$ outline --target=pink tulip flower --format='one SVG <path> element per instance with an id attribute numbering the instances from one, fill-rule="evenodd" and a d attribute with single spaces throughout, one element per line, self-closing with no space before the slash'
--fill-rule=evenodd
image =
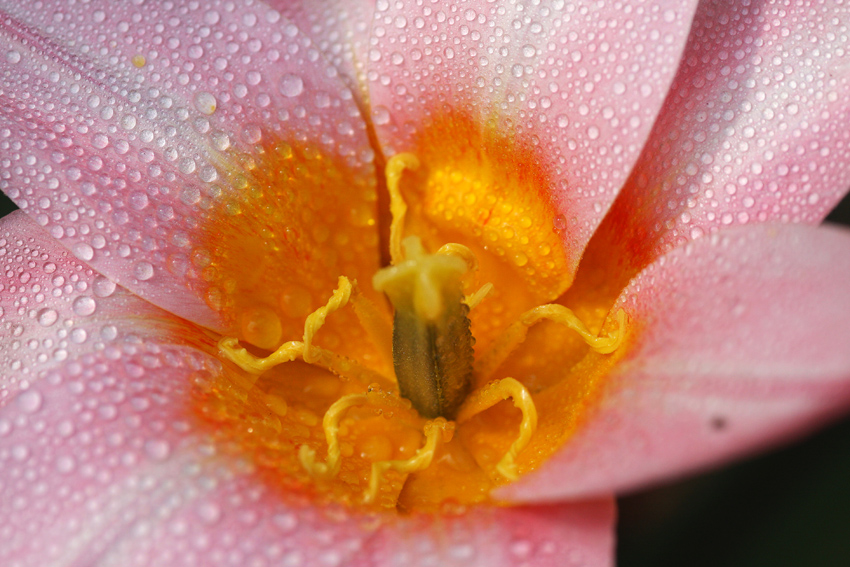
<path id="1" fill-rule="evenodd" d="M 817 225 L 850 187 L 850 15 L 838 0 L 466 1 L 408 0 L 134 1 L 0 1 L 0 187 L 22 210 L 2 219 L 0 240 L 0 563 L 4 566 L 601 566 L 613 564 L 614 494 L 695 471 L 803 434 L 850 407 L 850 293 L 850 233 Z M 441 405 L 436 417 L 397 394 L 398 344 L 412 333 L 398 320 L 409 310 L 432 327 L 453 305 L 475 338 L 473 371 L 463 370 L 469 332 L 441 330 L 428 342 L 458 374 L 458 406 Z M 397 275 L 418 256 L 398 236 L 417 236 L 430 254 L 449 242 L 465 246 L 422 258 L 456 275 L 432 276 L 416 263 L 410 277 L 446 286 L 439 299 L 396 305 L 396 336 L 389 302 L 371 285 L 375 273 Z M 279 347 L 295 353 L 272 368 L 250 370 Z M 529 313 L 543 304 L 561 316 L 532 325 Z M 346 297 L 340 275 L 356 283 Z"/>

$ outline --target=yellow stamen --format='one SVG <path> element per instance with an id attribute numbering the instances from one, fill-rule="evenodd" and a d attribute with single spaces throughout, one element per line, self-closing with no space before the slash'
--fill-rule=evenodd
<path id="1" fill-rule="evenodd" d="M 598 337 L 593 335 L 570 309 L 561 305 L 553 304 L 547 304 L 532 309 L 523 314 L 518 321 L 509 326 L 484 356 L 480 359 L 476 369 L 478 375 L 483 379 L 489 377 L 526 338 L 529 328 L 541 320 L 547 319 L 576 331 L 592 349 L 601 354 L 609 354 L 615 351 L 621 344 L 626 333 L 626 314 L 624 310 L 619 310 L 617 314 L 618 327 L 616 331 L 611 331 L 607 337 Z"/>
<path id="2" fill-rule="evenodd" d="M 305 347 L 304 343 L 300 341 L 290 341 L 282 345 L 273 353 L 267 357 L 257 357 L 251 354 L 243 347 L 239 343 L 238 339 L 234 337 L 223 337 L 218 344 L 219 352 L 226 358 L 248 373 L 257 376 L 281 364 L 303 358 Z M 378 383 L 383 387 L 392 387 L 392 383 L 380 374 L 349 359 L 317 346 L 311 346 L 311 364 L 324 368 L 336 375 L 355 378 L 365 385 L 374 383 Z"/>
<path id="3" fill-rule="evenodd" d="M 404 260 L 404 255 L 401 244 L 403 235 L 404 222 L 407 211 L 407 206 L 401 194 L 400 184 L 402 176 L 405 170 L 416 171 L 420 166 L 420 161 L 415 155 L 407 153 L 393 155 L 388 161 L 385 169 L 387 186 L 390 197 L 390 211 L 392 218 L 390 228 L 389 245 L 392 264 L 398 264 Z"/>
<path id="4" fill-rule="evenodd" d="M 457 423 L 462 423 L 502 401 L 512 398 L 515 407 L 519 409 L 523 415 L 519 430 L 519 436 L 512 444 L 507 452 L 496 466 L 496 470 L 504 477 L 509 480 L 515 480 L 519 475 L 515 458 L 528 444 L 537 427 L 537 412 L 530 394 L 522 384 L 513 378 L 508 377 L 491 383 L 473 392 L 466 399 L 458 412 Z"/>
<path id="5" fill-rule="evenodd" d="M 415 455 L 409 459 L 381 461 L 372 463 L 369 487 L 364 496 L 364 503 L 373 504 L 378 495 L 381 480 L 384 473 L 389 469 L 393 469 L 405 475 L 420 471 L 429 467 L 433 459 L 437 444 L 441 440 L 448 440 L 453 432 L 453 423 L 447 421 L 443 418 L 437 418 L 426 423 L 424 430 L 426 441 L 423 447 L 419 449 Z"/>
<path id="6" fill-rule="evenodd" d="M 447 243 L 440 248 L 437 253 L 444 255 L 451 255 L 459 257 L 465 261 L 467 265 L 467 272 L 471 274 L 477 272 L 479 264 L 477 258 L 473 252 L 467 247 L 458 243 Z"/>
<path id="7" fill-rule="evenodd" d="M 339 423 L 343 415 L 349 408 L 366 404 L 368 400 L 367 394 L 350 394 L 344 396 L 331 405 L 325 414 L 322 425 L 328 447 L 327 458 L 324 462 L 316 462 L 315 458 L 316 454 L 315 450 L 306 445 L 302 445 L 299 450 L 299 459 L 306 470 L 313 476 L 324 479 L 331 479 L 339 473 L 341 454 L 338 441 Z"/>
<path id="8" fill-rule="evenodd" d="M 366 331 L 369 337 L 380 353 L 384 356 L 387 363 L 392 363 L 392 328 L 387 319 L 385 314 L 378 310 L 375 304 L 360 292 L 356 282 L 354 282 L 350 302 L 360 323 Z"/>
<path id="9" fill-rule="evenodd" d="M 486 283 L 479 290 L 472 294 L 465 296 L 464 303 L 472 310 L 482 302 L 494 289 L 494 285 L 491 283 Z"/>
<path id="10" fill-rule="evenodd" d="M 304 361 L 308 363 L 315 362 L 312 357 L 311 346 L 312 340 L 314 336 L 324 324 L 327 315 L 345 306 L 348 302 L 351 295 L 352 285 L 348 278 L 340 276 L 338 280 L 338 286 L 325 306 L 321 307 L 309 315 L 306 319 L 303 338 L 304 345 L 303 356 Z"/>

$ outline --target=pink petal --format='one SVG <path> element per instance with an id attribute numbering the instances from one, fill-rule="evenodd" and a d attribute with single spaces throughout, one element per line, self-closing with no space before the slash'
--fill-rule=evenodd
<path id="1" fill-rule="evenodd" d="M 369 180 L 373 176 L 372 153 L 353 95 L 303 34 L 269 7 L 247 1 L 196 4 L 165 3 L 152 6 L 96 0 L 70 8 L 57 0 L 36 9 L 21 3 L 9 5 L 0 34 L 8 48 L 0 63 L 3 75 L 0 99 L 1 189 L 80 258 L 120 284 L 156 304 L 206 326 L 222 325 L 210 294 L 215 286 L 201 273 L 211 253 L 203 235 L 231 225 L 231 212 L 249 197 L 232 183 L 243 169 L 243 155 L 272 140 L 312 143 L 330 158 L 347 163 L 358 178 Z M 251 226 L 246 229 L 261 232 L 265 227 Z"/>
<path id="2" fill-rule="evenodd" d="M 618 266 L 610 266 L 608 278 L 624 284 L 643 267 L 676 245 L 731 225 L 773 221 L 815 223 L 821 221 L 846 192 L 850 182 L 850 72 L 846 62 L 848 17 L 841 1 L 820 0 L 789 4 L 780 0 L 761 3 L 713 1 L 700 4 L 680 70 L 636 169 L 599 232 L 604 241 L 588 263 L 604 263 L 602 257 L 617 258 Z"/>
<path id="3" fill-rule="evenodd" d="M 569 558 L 589 567 L 611 565 L 613 508 L 612 499 L 560 507 L 505 509 L 478 508 L 458 517 L 443 518 L 379 516 L 363 516 L 340 509 L 314 506 L 298 495 L 282 494 L 262 482 L 249 465 L 217 452 L 205 437 L 195 432 L 188 407 L 192 382 L 189 378 L 209 365 L 200 354 L 172 345 L 148 343 L 111 361 L 104 352 L 90 355 L 47 376 L 0 410 L 0 423 L 9 425 L 0 436 L 0 510 L 2 514 L 0 563 L 17 566 L 76 565 L 173 567 L 265 564 L 280 565 L 334 565 L 398 567 L 404 565 L 456 565 L 490 567 L 504 565 L 555 566 Z M 130 375 L 129 364 L 141 369 Z"/>
<path id="4" fill-rule="evenodd" d="M 3 331 L 0 341 L 0 501 L 0 564 L 7 566 L 91 565 L 141 566 L 242 565 L 265 561 L 273 564 L 398 566 L 403 565 L 562 565 L 566 557 L 589 567 L 611 565 L 614 510 L 611 499 L 559 507 L 477 508 L 463 515 L 441 518 L 418 516 L 390 520 L 349 514 L 337 508 L 316 507 L 298 495 L 280 493 L 256 476 L 251 465 L 218 450 L 198 427 L 192 408 L 194 385 L 221 368 L 217 360 L 185 343 L 202 344 L 204 335 L 107 280 L 76 259 L 24 213 L 17 212 L 0 221 L 0 256 L 4 262 L 0 284 Z"/>
<path id="5" fill-rule="evenodd" d="M 442 3 L 409 1 L 379 2 L 373 26 L 368 73 L 373 120 L 386 155 L 415 150 L 415 140 L 429 123 L 451 112 L 466 114 L 483 130 L 494 128 L 530 149 L 552 183 L 548 189 L 558 210 L 567 220 L 564 236 L 572 268 L 636 161 L 675 72 L 696 2 L 670 1 L 626 4 L 568 3 L 558 0 L 538 2 L 496 3 L 480 1 Z"/>
<path id="6" fill-rule="evenodd" d="M 571 565 L 586 567 L 613 565 L 613 523 L 615 519 L 614 499 L 607 499 L 563 505 L 510 508 L 475 508 L 460 517 L 439 517 L 415 516 L 383 530 L 372 546 L 375 551 L 375 564 L 384 567 L 409 566 L 450 566 L 513 567 L 517 566 L 540 567 L 560 567 Z"/>
<path id="7" fill-rule="evenodd" d="M 369 31 L 376 0 L 330 0 L 319 2 L 308 0 L 269 0 L 268 4 L 279 11 L 309 36 L 314 44 L 321 49 L 323 55 L 339 71 L 349 88 L 364 101 L 368 99 L 368 90 L 366 85 L 365 68 Z"/>
<path id="8" fill-rule="evenodd" d="M 623 293 L 614 308 L 627 310 L 634 342 L 607 379 L 605 394 L 583 428 L 542 468 L 503 490 L 501 496 L 514 501 L 542 501 L 629 489 L 735 457 L 811 430 L 850 406 L 850 333 L 846 320 L 850 305 L 847 283 L 850 279 L 850 231 L 828 227 L 766 226 L 732 229 L 673 250 L 645 269 Z"/>
<path id="9" fill-rule="evenodd" d="M 45 370 L 67 364 L 67 360 L 110 348 L 111 342 L 122 337 L 114 323 L 116 318 L 131 316 L 139 324 L 131 331 L 135 339 L 161 335 L 163 331 L 144 323 L 151 319 L 166 320 L 168 315 L 120 287 L 75 258 L 24 213 L 18 211 L 0 219 L 0 254 L 3 276 L 0 291 L 0 406 L 4 405 L 15 393 L 32 385 Z"/>

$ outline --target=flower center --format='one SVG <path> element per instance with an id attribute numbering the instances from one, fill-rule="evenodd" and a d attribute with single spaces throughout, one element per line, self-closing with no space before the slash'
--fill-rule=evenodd
<path id="1" fill-rule="evenodd" d="M 327 178 L 347 178 L 344 164 L 329 162 L 320 154 L 295 148 L 275 146 L 262 150 L 273 159 L 262 168 L 249 157 L 244 182 L 248 188 L 272 190 L 283 176 L 287 187 L 320 169 L 331 174 L 305 189 L 306 196 L 293 191 L 289 199 L 300 202 L 289 213 L 306 221 L 275 227 L 262 214 L 277 214 L 273 206 L 258 215 L 270 231 L 287 234 L 269 254 L 282 256 L 303 274 L 314 261 L 328 269 L 315 279 L 327 282 L 328 273 L 338 275 L 334 293 L 317 307 L 320 282 L 287 274 L 283 285 L 274 286 L 277 302 L 268 300 L 266 260 L 259 258 L 254 272 L 223 283 L 222 303 L 234 314 L 234 332 L 218 341 L 224 369 L 200 395 L 199 411 L 225 445 L 249 456 L 274 483 L 324 499 L 359 506 L 404 510 L 431 510 L 488 500 L 491 489 L 539 465 L 569 434 L 588 400 L 592 385 L 616 356 L 625 332 L 625 315 L 601 338 L 598 329 L 589 330 L 569 308 L 540 300 L 558 297 L 569 282 L 557 277 L 563 263 L 558 234 L 542 229 L 538 217 L 554 218 L 537 185 L 543 176 L 512 142 L 490 132 L 470 131 L 471 122 L 456 118 L 428 129 L 416 154 L 398 154 L 388 161 L 386 172 L 392 215 L 389 242 L 392 265 L 382 269 L 368 263 L 336 262 L 343 250 L 324 244 L 333 239 L 354 244 L 358 232 L 375 231 L 376 220 L 360 212 L 376 200 L 367 187 L 359 194 L 347 186 L 338 200 L 329 199 Z M 536 328 L 543 328 L 566 344 L 574 371 L 563 372 L 563 356 L 540 356 Z M 218 257 L 210 259 L 217 272 L 232 273 L 244 244 L 229 242 L 216 234 Z M 329 235 L 310 223 L 325 206 L 339 222 Z M 455 152 L 438 152 L 428 137 L 448 128 Z M 294 153 L 304 161 L 289 169 L 282 166 Z"/>

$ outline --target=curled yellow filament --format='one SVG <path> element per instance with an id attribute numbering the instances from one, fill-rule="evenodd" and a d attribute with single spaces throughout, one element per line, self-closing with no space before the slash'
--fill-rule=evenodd
<path id="1" fill-rule="evenodd" d="M 549 320 L 565 326 L 579 334 L 582 338 L 592 349 L 601 354 L 608 354 L 613 352 L 621 345 L 626 333 L 626 313 L 621 308 L 616 314 L 618 325 L 616 331 L 611 331 L 607 337 L 598 337 L 591 333 L 577 316 L 567 307 L 556 304 L 545 304 L 532 309 L 520 316 L 519 320 L 508 327 L 484 356 L 478 361 L 476 370 L 478 375 L 485 379 L 490 376 L 525 339 L 530 327 L 543 320 Z"/>
<path id="2" fill-rule="evenodd" d="M 515 460 L 517 456 L 528 444 L 537 427 L 538 418 L 536 409 L 530 394 L 526 388 L 516 379 L 508 377 L 491 383 L 471 393 L 464 402 L 458 413 L 457 420 L 458 424 L 462 423 L 502 401 L 511 398 L 514 404 L 522 413 L 522 419 L 519 430 L 519 435 L 496 466 L 496 470 L 504 477 L 509 480 L 515 480 L 519 475 Z"/>
<path id="3" fill-rule="evenodd" d="M 307 445 L 302 445 L 299 450 L 299 459 L 306 470 L 313 476 L 324 479 L 330 479 L 338 474 L 341 461 L 341 452 L 339 446 L 339 423 L 345 413 L 349 408 L 366 404 L 368 400 L 367 394 L 350 394 L 342 397 L 329 407 L 325 415 L 322 423 L 328 448 L 326 462 L 316 462 L 316 451 Z"/>
<path id="4" fill-rule="evenodd" d="M 425 443 L 412 458 L 404 460 L 394 460 L 380 461 L 372 463 L 369 486 L 364 495 L 364 503 L 370 504 L 375 502 L 379 491 L 381 479 L 386 471 L 392 469 L 404 474 L 409 474 L 423 470 L 431 465 L 438 443 L 446 433 L 450 433 L 450 423 L 443 418 L 438 418 L 427 422 L 423 429 L 426 439 Z"/>
<path id="5" fill-rule="evenodd" d="M 386 181 L 390 199 L 390 212 L 392 218 L 390 228 L 389 245 L 392 264 L 395 265 L 405 260 L 401 242 L 403 235 L 404 221 L 408 207 L 401 193 L 400 184 L 402 176 L 405 170 L 416 171 L 420 166 L 420 161 L 413 153 L 399 153 L 388 159 L 385 169 Z"/>

